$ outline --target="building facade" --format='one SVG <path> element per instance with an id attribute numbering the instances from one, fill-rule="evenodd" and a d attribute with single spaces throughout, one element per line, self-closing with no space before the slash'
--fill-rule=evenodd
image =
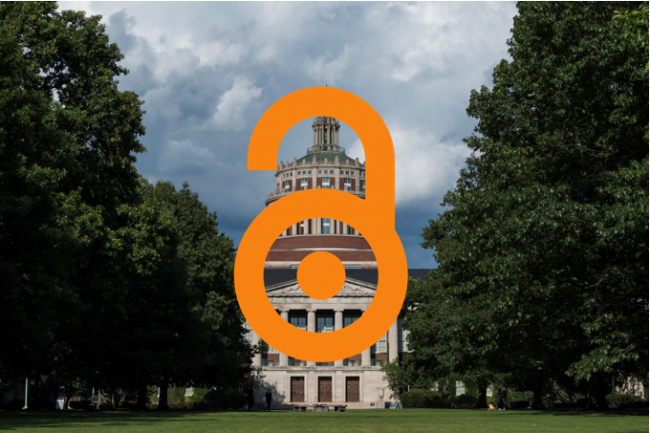
<path id="1" fill-rule="evenodd" d="M 267 296 L 278 313 L 292 325 L 310 332 L 332 332 L 349 325 L 359 318 L 372 302 L 377 285 L 378 276 L 376 259 L 368 243 L 359 232 L 344 222 L 326 218 L 315 218 L 289 226 L 278 238 L 269 251 L 265 265 L 265 280 Z M 257 399 L 260 403 L 266 390 L 273 392 L 274 408 L 290 407 L 294 404 L 314 404 L 318 403 L 347 404 L 349 408 L 383 407 L 392 397 L 380 368 L 383 364 L 396 359 L 408 349 L 406 336 L 398 318 L 384 336 L 371 347 L 352 357 L 327 363 L 317 363 L 294 359 L 262 343 L 265 350 L 254 357 L 253 364 L 264 367 L 265 385 L 257 391 Z M 339 143 L 340 122 L 330 117 L 316 117 L 312 126 L 314 139 L 305 156 L 278 165 L 275 177 L 275 187 L 266 200 L 267 206 L 293 192 L 313 188 L 339 189 L 365 199 L 365 164 L 349 157 Z M 302 259 L 316 251 L 326 251 L 338 256 L 346 270 L 345 284 L 336 296 L 322 301 L 310 298 L 300 288 L 297 281 L 297 269 Z M 430 270 L 409 270 L 409 276 L 424 279 Z M 259 338 L 249 326 L 249 339 L 254 344 L 259 344 Z"/>

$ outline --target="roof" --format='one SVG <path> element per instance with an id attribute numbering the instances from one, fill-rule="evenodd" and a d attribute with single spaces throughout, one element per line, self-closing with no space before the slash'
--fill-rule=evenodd
<path id="1" fill-rule="evenodd" d="M 285 282 L 297 280 L 297 269 L 265 269 L 264 272 L 265 285 L 268 287 Z M 346 269 L 346 277 L 372 284 L 376 286 L 378 282 L 378 270 L 368 269 Z M 420 280 L 424 280 L 431 271 L 435 269 L 408 269 L 408 276 Z"/>
<path id="2" fill-rule="evenodd" d="M 356 159 L 351 158 L 342 152 L 324 151 L 320 151 L 316 152 L 311 152 L 297 160 L 297 164 L 301 164 L 304 159 L 307 164 L 311 164 L 315 155 L 318 163 L 323 163 L 326 158 L 329 163 L 333 163 L 337 155 L 340 163 L 345 164 L 347 160 L 354 164 Z"/>

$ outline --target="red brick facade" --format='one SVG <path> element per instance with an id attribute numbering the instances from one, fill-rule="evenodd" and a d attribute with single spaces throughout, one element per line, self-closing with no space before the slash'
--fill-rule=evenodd
<path id="1" fill-rule="evenodd" d="M 278 238 L 271 247 L 271 251 L 276 250 L 286 250 L 298 248 L 350 248 L 368 250 L 372 248 L 362 236 L 343 236 L 321 235 L 315 235 L 313 236 L 285 237 Z"/>

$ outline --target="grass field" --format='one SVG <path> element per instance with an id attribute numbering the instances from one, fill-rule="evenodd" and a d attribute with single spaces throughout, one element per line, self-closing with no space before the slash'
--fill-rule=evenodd
<path id="1" fill-rule="evenodd" d="M 53 432 L 127 433 L 164 432 L 253 432 L 257 433 L 274 432 L 460 432 L 500 433 L 505 432 L 550 432 L 629 433 L 648 432 L 648 412 L 636 412 L 620 411 L 611 413 L 510 411 L 496 412 L 465 410 L 441 410 L 412 409 L 403 411 L 387 410 L 357 410 L 344 413 L 296 413 L 287 411 L 261 412 L 208 412 L 174 411 L 163 413 L 152 411 L 142 413 L 125 411 L 94 413 L 80 411 L 58 412 L 0 412 L 0 432 L 15 431 L 30 433 Z"/>

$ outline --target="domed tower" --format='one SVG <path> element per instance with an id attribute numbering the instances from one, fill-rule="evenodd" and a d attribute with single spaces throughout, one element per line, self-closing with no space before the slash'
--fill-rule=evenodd
<path id="1" fill-rule="evenodd" d="M 300 158 L 294 158 L 292 162 L 279 162 L 275 178 L 275 190 L 269 194 L 265 204 L 268 205 L 295 191 L 316 188 L 340 189 L 365 199 L 365 164 L 349 157 L 339 143 L 339 131 L 341 126 L 337 119 L 329 117 L 316 117 L 312 125 L 313 133 L 313 143 L 307 150 L 307 154 Z M 327 218 L 314 218 L 299 223 L 287 228 L 274 243 L 267 257 L 266 268 L 275 268 L 296 269 L 303 258 L 315 251 L 327 251 L 336 255 L 347 269 L 377 269 L 376 259 L 368 242 L 352 227 L 343 222 Z"/>

